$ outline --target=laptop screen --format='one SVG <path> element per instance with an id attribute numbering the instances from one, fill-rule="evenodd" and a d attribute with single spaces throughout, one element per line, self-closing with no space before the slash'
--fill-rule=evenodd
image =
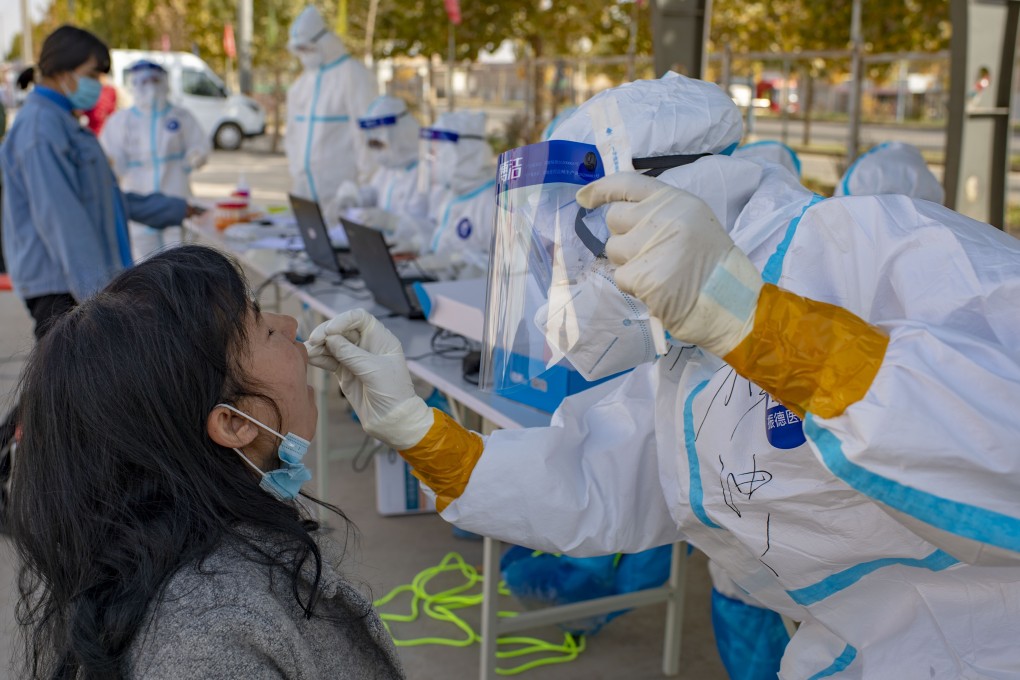
<path id="1" fill-rule="evenodd" d="M 400 315 L 409 316 L 412 310 L 404 283 L 398 273 L 383 235 L 380 231 L 340 218 L 350 243 L 351 252 L 357 264 L 361 277 L 378 304 Z"/>
<path id="2" fill-rule="evenodd" d="M 306 252 L 314 264 L 324 270 L 338 274 L 342 272 L 330 240 L 326 226 L 319 207 L 316 202 L 289 194 L 290 201 L 300 235 L 304 243 Z"/>

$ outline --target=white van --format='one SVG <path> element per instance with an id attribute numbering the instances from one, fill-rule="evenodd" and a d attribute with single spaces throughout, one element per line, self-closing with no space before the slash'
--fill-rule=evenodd
<path id="1" fill-rule="evenodd" d="M 230 93 L 222 81 L 200 57 L 187 52 L 173 52 L 113 49 L 111 53 L 111 78 L 119 91 L 119 101 L 129 105 L 132 99 L 126 83 L 126 69 L 139 60 L 147 60 L 162 65 L 169 73 L 170 100 L 193 114 L 212 139 L 215 147 L 230 150 L 240 149 L 244 139 L 265 134 L 265 113 L 262 107 L 250 97 Z"/>

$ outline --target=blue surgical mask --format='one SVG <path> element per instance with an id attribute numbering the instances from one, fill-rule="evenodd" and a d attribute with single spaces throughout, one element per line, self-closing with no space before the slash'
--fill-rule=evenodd
<path id="1" fill-rule="evenodd" d="M 79 76 L 77 79 L 77 89 L 72 93 L 67 95 L 74 110 L 88 111 L 94 108 L 100 97 L 102 86 L 98 80 L 87 76 Z"/>
<path id="2" fill-rule="evenodd" d="M 288 501 L 296 498 L 303 484 L 311 479 L 311 474 L 302 461 L 310 446 L 310 442 L 292 433 L 283 435 L 229 404 L 219 404 L 282 440 L 276 452 L 282 466 L 266 473 L 253 464 L 237 447 L 233 449 L 242 459 L 247 464 L 261 476 L 259 487 L 281 501 Z"/>

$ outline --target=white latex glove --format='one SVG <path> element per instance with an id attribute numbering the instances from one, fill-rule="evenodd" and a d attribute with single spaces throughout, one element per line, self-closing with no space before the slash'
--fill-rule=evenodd
<path id="1" fill-rule="evenodd" d="M 361 205 L 361 193 L 358 189 L 357 185 L 348 178 L 340 187 L 333 199 L 333 203 L 330 204 L 339 211 L 343 211 L 349 208 L 356 208 Z"/>
<path id="2" fill-rule="evenodd" d="M 697 345 L 721 357 L 728 355 L 752 329 L 758 296 L 763 285 L 759 271 L 734 244 L 707 204 L 696 196 L 649 177 L 622 171 L 581 188 L 577 194 L 578 204 L 590 209 L 611 202 L 606 218 L 611 235 L 606 246 L 606 255 L 618 267 L 614 277 L 620 288 L 643 301 L 675 339 Z"/>
<path id="3" fill-rule="evenodd" d="M 186 154 L 185 158 L 185 162 L 188 168 L 192 170 L 196 170 L 204 166 L 207 161 L 207 155 L 203 150 L 197 149 L 193 149 Z"/>
<path id="4" fill-rule="evenodd" d="M 392 236 L 396 231 L 399 225 L 399 215 L 376 207 L 366 207 L 364 208 L 359 208 L 348 211 L 349 219 L 353 219 L 363 225 L 368 226 L 383 232 L 388 236 Z"/>
<path id="5" fill-rule="evenodd" d="M 400 342 L 373 316 L 363 309 L 354 309 L 318 326 L 305 343 L 311 365 L 336 373 L 342 390 L 356 412 L 365 432 L 398 451 L 404 451 L 419 443 L 433 426 L 433 411 L 415 393 Z"/>
<path id="6" fill-rule="evenodd" d="M 359 188 L 359 204 L 363 206 L 378 206 L 378 191 L 373 185 L 364 185 Z"/>

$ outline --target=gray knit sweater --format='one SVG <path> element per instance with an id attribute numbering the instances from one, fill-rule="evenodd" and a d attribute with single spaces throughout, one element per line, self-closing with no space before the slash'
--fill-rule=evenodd
<path id="1" fill-rule="evenodd" d="M 291 579 L 282 571 L 251 561 L 233 541 L 214 551 L 202 564 L 185 567 L 172 577 L 161 600 L 154 606 L 150 622 L 131 649 L 131 677 L 148 680 L 176 680 L 234 678 L 246 680 L 276 679 L 305 680 L 324 678 L 343 680 L 386 680 L 405 677 L 394 646 L 370 602 L 338 574 L 339 552 L 332 542 L 319 534 L 315 538 L 322 552 L 321 598 L 314 618 L 307 620 L 294 597 Z M 314 573 L 314 564 L 304 564 L 301 576 L 302 599 L 306 598 Z"/>

